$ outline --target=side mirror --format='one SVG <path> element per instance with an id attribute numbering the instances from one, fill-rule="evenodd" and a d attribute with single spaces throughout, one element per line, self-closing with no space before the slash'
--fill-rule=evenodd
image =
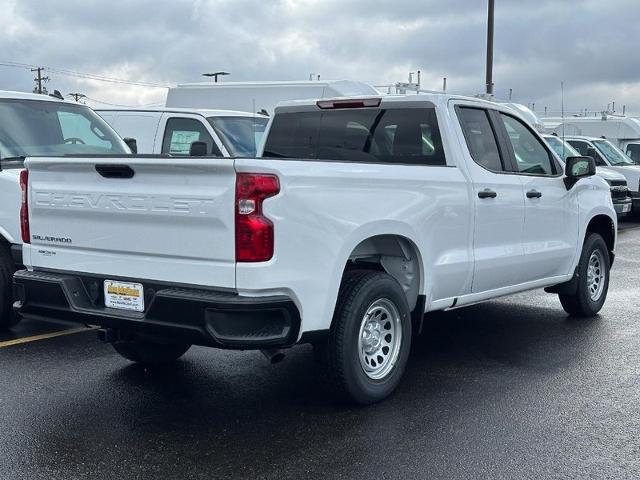
<path id="1" fill-rule="evenodd" d="M 568 157 L 566 161 L 565 176 L 565 184 L 568 190 L 580 179 L 592 176 L 596 174 L 596 165 L 592 156 L 576 156 L 574 157 Z"/>
<path id="2" fill-rule="evenodd" d="M 206 156 L 207 154 L 207 145 L 205 142 L 199 141 L 195 141 L 193 142 L 192 142 L 190 147 L 189 156 L 196 157 L 202 156 Z"/>
<path id="3" fill-rule="evenodd" d="M 123 139 L 125 143 L 129 148 L 131 150 L 132 154 L 137 154 L 138 152 L 136 139 L 128 137 Z"/>

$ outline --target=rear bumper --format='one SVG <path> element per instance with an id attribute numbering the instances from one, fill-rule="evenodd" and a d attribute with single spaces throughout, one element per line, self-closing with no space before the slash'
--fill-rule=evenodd
<path id="1" fill-rule="evenodd" d="M 187 343 L 230 349 L 255 349 L 285 347 L 296 343 L 300 326 L 300 316 L 297 307 L 290 298 L 283 296 L 257 297 L 243 297 L 231 292 L 226 292 L 167 286 L 151 282 L 129 279 L 125 280 L 144 284 L 145 312 L 133 312 L 104 307 L 103 278 L 99 277 L 21 270 L 14 275 L 14 309 L 25 318 L 45 319 L 100 326 Z"/>

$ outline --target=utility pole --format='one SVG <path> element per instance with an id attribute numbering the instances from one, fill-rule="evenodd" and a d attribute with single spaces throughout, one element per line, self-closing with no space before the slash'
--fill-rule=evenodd
<path id="1" fill-rule="evenodd" d="M 494 14 L 495 0 L 488 0 L 488 14 L 487 37 L 487 46 L 486 69 L 486 95 L 493 95 L 493 53 L 494 31 Z"/>
<path id="2" fill-rule="evenodd" d="M 37 72 L 37 77 L 33 79 L 36 83 L 36 87 L 34 89 L 34 93 L 43 94 L 47 94 L 47 91 L 45 87 L 43 87 L 43 83 L 47 82 L 51 79 L 48 77 L 42 77 L 42 71 L 46 68 L 42 67 L 38 67 L 30 70 L 33 72 Z"/>
<path id="3" fill-rule="evenodd" d="M 212 77 L 214 78 L 214 82 L 217 83 L 218 81 L 218 77 L 221 76 L 225 76 L 230 75 L 230 73 L 222 71 L 218 71 L 220 72 L 207 73 L 203 73 L 202 76 L 208 77 Z"/>
<path id="4" fill-rule="evenodd" d="M 87 96 L 81 93 L 69 93 L 66 95 L 73 97 L 76 102 L 79 102 L 80 98 L 85 98 Z"/>

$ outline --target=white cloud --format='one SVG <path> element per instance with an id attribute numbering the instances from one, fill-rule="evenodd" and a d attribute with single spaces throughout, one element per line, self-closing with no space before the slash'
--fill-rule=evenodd
<path id="1" fill-rule="evenodd" d="M 486 2 L 482 0 L 301 0 L 175 0 L 171 2 L 113 0 L 106 2 L 95 0 L 0 0 L 4 28 L 0 30 L 0 60 L 39 64 L 121 78 L 166 84 L 201 80 L 200 74 L 213 69 L 233 72 L 229 80 L 306 79 L 312 71 L 326 78 L 350 78 L 381 84 L 405 80 L 409 71 L 422 70 L 425 88 L 439 88 L 445 75 L 451 91 L 472 94 L 482 92 L 484 80 Z M 613 100 L 640 114 L 640 68 L 635 60 L 637 39 L 640 35 L 640 2 L 633 0 L 601 1 L 501 0 L 497 2 L 496 20 L 495 81 L 497 93 L 506 96 L 512 87 L 516 101 L 559 108 L 559 83 L 565 81 L 568 107 L 602 109 Z M 147 104 L 162 101 L 164 90 L 84 80 L 52 73 L 50 87 L 66 92 L 80 91 L 100 100 L 123 104 Z M 28 90 L 33 87 L 32 72 L 0 67 L 0 88 Z"/>

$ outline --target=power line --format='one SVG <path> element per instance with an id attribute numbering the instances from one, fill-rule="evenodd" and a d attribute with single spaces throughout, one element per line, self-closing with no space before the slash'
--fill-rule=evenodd
<path id="1" fill-rule="evenodd" d="M 111 77 L 100 75 L 81 72 L 53 67 L 44 67 L 16 62 L 8 61 L 0 61 L 0 66 L 28 69 L 47 69 L 47 71 L 61 75 L 90 80 L 106 82 L 110 83 L 123 84 L 148 87 L 153 88 L 170 88 L 170 85 L 144 81 L 137 81 Z"/>
<path id="2" fill-rule="evenodd" d="M 162 103 L 155 103 L 143 105 L 132 105 L 118 104 L 107 102 L 90 97 L 85 95 L 84 98 L 92 102 L 98 103 L 104 105 L 117 107 L 132 108 L 140 108 L 156 106 L 162 106 Z"/>

